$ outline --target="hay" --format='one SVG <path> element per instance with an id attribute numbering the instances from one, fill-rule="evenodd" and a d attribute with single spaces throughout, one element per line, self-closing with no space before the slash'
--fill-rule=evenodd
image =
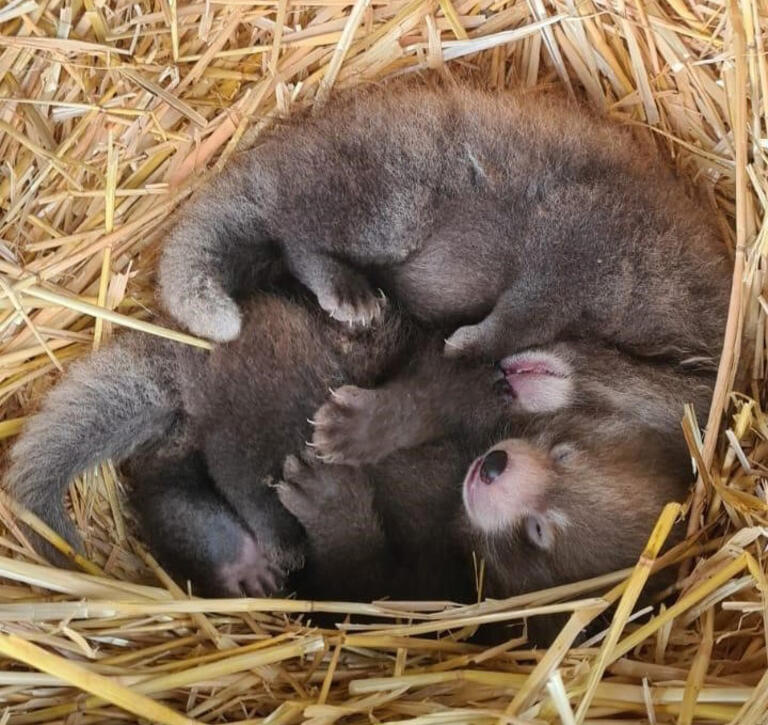
<path id="1" fill-rule="evenodd" d="M 736 265 L 731 310 L 712 414 L 704 434 L 687 411 L 682 426 L 701 476 L 686 509 L 690 539 L 656 561 L 656 554 L 678 509 L 666 509 L 637 568 L 553 590 L 463 607 L 443 603 L 315 604 L 290 600 L 203 600 L 187 598 L 130 536 L 130 521 L 124 520 L 117 473 L 105 463 L 72 496 L 76 523 L 88 532 L 87 573 L 63 572 L 44 565 L 25 540 L 8 501 L 0 501 L 0 723 L 75 722 L 331 722 L 488 723 L 734 722 L 743 725 L 768 722 L 768 579 L 766 575 L 768 422 L 761 406 L 768 296 L 763 295 L 768 159 L 768 7 L 763 0 L 338 0 L 127 3 L 113 0 L 12 0 L 0 8 L 0 398 L 3 409 L 0 438 L 11 438 L 65 363 L 103 343 L 118 325 L 197 342 L 151 324 L 153 268 L 166 217 L 212 166 L 220 167 L 238 145 L 250 141 L 270 115 L 325 101 L 333 88 L 431 67 L 449 75 L 462 63 L 495 86 L 562 83 L 621 121 L 649 126 L 678 170 L 705 191 Z M 548 652 L 526 650 L 518 628 L 502 646 L 486 649 L 462 641 L 480 621 L 522 622 L 526 615 L 545 611 L 570 612 L 568 623 Z M 640 587 L 653 570 L 673 566 L 681 573 L 670 604 L 639 624 L 634 609 Z M 311 626 L 315 610 L 373 615 L 375 622 L 327 631 Z M 581 629 L 618 601 L 607 630 L 580 647 L 572 646 Z M 733 392 L 737 369 L 745 382 Z"/>

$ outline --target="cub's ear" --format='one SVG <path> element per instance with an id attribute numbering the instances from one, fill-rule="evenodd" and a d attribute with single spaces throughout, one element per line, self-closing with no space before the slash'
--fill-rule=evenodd
<path id="1" fill-rule="evenodd" d="M 525 412 L 536 413 L 554 412 L 570 406 L 575 392 L 574 371 L 564 351 L 556 351 L 531 349 L 505 358 L 499 364 L 504 381 L 505 393 L 514 406 Z"/>
<path id="2" fill-rule="evenodd" d="M 548 550 L 552 548 L 555 540 L 555 523 L 548 516 L 538 513 L 534 513 L 527 516 L 524 521 L 524 528 L 526 536 L 533 545 L 542 550 Z"/>

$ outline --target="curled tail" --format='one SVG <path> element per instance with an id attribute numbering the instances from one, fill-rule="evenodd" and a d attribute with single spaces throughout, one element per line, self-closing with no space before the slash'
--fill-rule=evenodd
<path id="1" fill-rule="evenodd" d="M 107 458 L 121 459 L 143 444 L 163 435 L 171 426 L 181 407 L 179 388 L 179 364 L 174 343 L 141 335 L 125 335 L 117 343 L 72 366 L 64 380 L 49 393 L 38 413 L 32 417 L 12 449 L 5 487 L 16 500 L 34 513 L 76 548 L 80 548 L 80 538 L 66 513 L 63 500 L 66 487 L 75 476 Z"/>
<path id="2" fill-rule="evenodd" d="M 266 223 L 273 183 L 269 179 L 268 171 L 255 162 L 248 165 L 242 160 L 233 164 L 180 209 L 176 223 L 166 239 L 158 270 L 160 296 L 166 310 L 193 333 L 218 342 L 231 341 L 240 335 L 243 315 L 234 299 L 255 289 L 264 289 L 280 255 L 267 230 Z"/>

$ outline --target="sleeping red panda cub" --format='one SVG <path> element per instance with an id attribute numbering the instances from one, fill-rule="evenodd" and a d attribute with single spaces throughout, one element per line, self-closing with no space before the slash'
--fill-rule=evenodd
<path id="1" fill-rule="evenodd" d="M 14 495 L 77 546 L 80 541 L 63 507 L 63 492 L 70 478 L 104 458 L 128 459 L 134 482 L 134 500 L 151 546 L 170 569 L 210 594 L 269 593 L 286 589 L 285 576 L 301 569 L 310 551 L 304 581 L 313 580 L 311 558 L 328 525 L 352 536 L 353 525 L 337 527 L 338 515 L 326 517 L 310 488 L 296 498 L 290 492 L 312 478 L 337 471 L 341 482 L 364 477 L 373 483 L 356 489 L 367 502 L 369 491 L 388 540 L 396 547 L 428 553 L 434 525 L 470 534 L 443 537 L 446 546 L 459 547 L 456 562 L 464 561 L 477 538 L 495 549 L 510 542 L 536 546 L 546 563 L 562 538 L 573 557 L 579 553 L 572 538 L 598 526 L 608 490 L 619 501 L 636 491 L 625 527 L 614 525 L 620 513 L 610 508 L 612 525 L 584 545 L 584 570 L 605 570 L 631 560 L 661 501 L 683 494 L 690 475 L 678 421 L 683 403 L 691 401 L 703 416 L 711 389 L 711 376 L 639 362 L 602 347 L 561 343 L 507 358 L 501 372 L 490 365 L 457 363 L 441 356 L 441 333 L 422 328 L 390 307 L 370 329 L 358 330 L 332 320 L 305 299 L 262 294 L 251 303 L 246 317 L 247 335 L 207 353 L 151 337 L 129 334 L 71 369 L 15 444 L 7 484 Z M 282 470 L 285 457 L 302 450 L 314 430 L 319 452 L 342 459 L 350 429 L 373 437 L 373 445 L 358 439 L 355 459 L 372 465 L 319 467 Z M 466 514 L 462 505 L 462 480 L 474 459 L 496 447 L 526 475 L 517 492 L 511 465 L 500 468 L 500 452 L 488 459 L 500 469 L 492 486 L 477 486 L 480 467 L 466 483 Z M 373 426 L 375 407 L 348 404 L 372 395 L 398 434 Z M 627 541 L 598 558 L 588 545 L 613 536 Z M 329 386 L 383 384 L 378 392 L 346 387 L 324 405 Z M 539 570 L 557 580 L 567 573 L 549 562 Z M 502 516 L 494 530 L 484 506 Z M 302 500 L 317 503 L 317 517 L 311 518 Z M 500 490 L 518 513 L 499 503 Z M 589 475 L 602 482 L 588 490 Z M 455 571 L 467 582 L 464 564 Z"/>
<path id="2" fill-rule="evenodd" d="M 322 109 L 277 124 L 181 209 L 160 261 L 160 291 L 168 312 L 196 333 L 221 342 L 238 336 L 244 322 L 235 298 L 264 288 L 264 269 L 277 252 L 293 275 L 314 294 L 321 307 L 338 320 L 368 324 L 382 309 L 377 286 L 422 321 L 448 326 L 447 353 L 495 361 L 506 354 L 568 337 L 600 341 L 641 357 L 659 357 L 678 362 L 690 357 L 716 359 L 721 349 L 730 278 L 726 251 L 708 213 L 688 198 L 665 164 L 626 128 L 607 122 L 575 104 L 546 93 L 485 92 L 469 85 L 432 88 L 400 79 L 377 87 L 356 87 Z"/>

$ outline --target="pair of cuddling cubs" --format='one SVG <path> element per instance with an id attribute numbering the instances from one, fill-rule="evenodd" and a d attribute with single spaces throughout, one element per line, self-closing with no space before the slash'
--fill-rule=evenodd
<path id="1" fill-rule="evenodd" d="M 664 502 L 682 497 L 690 480 L 690 463 L 679 434 L 679 410 L 690 400 L 704 413 L 711 383 L 709 374 L 682 373 L 673 366 L 636 361 L 604 346 L 579 342 L 559 343 L 507 356 L 498 366 L 446 359 L 441 350 L 442 337 L 390 306 L 372 326 L 361 331 L 333 320 L 304 297 L 262 293 L 247 305 L 242 336 L 210 353 L 137 334 L 124 334 L 119 342 L 72 367 L 67 378 L 50 394 L 14 450 L 15 494 L 74 541 L 76 537 L 62 507 L 63 486 L 76 474 L 106 457 L 128 460 L 133 503 L 151 549 L 182 579 L 190 578 L 206 595 L 269 594 L 297 585 L 301 596 L 366 599 L 381 597 L 472 599 L 472 552 L 486 559 L 488 593 L 499 597 L 624 567 L 634 560 Z M 300 571 L 298 583 L 284 581 L 287 574 Z"/>
<path id="2" fill-rule="evenodd" d="M 727 305 L 728 263 L 714 229 L 661 163 L 626 132 L 556 98 L 486 93 L 471 87 L 430 89 L 401 82 L 353 93 L 313 116 L 302 116 L 273 130 L 181 210 L 160 262 L 160 295 L 171 318 L 222 343 L 210 353 L 133 333 L 70 369 L 13 448 L 7 482 L 14 495 L 77 546 L 80 540 L 63 507 L 63 492 L 71 478 L 106 457 L 125 461 L 134 486 L 131 499 L 150 546 L 168 568 L 204 594 L 297 592 L 304 597 L 475 599 L 473 553 L 486 561 L 486 595 L 503 596 L 599 574 L 634 562 L 664 502 L 684 496 L 691 479 L 690 462 L 678 428 L 683 404 L 692 402 L 700 417 L 706 413 Z"/>

